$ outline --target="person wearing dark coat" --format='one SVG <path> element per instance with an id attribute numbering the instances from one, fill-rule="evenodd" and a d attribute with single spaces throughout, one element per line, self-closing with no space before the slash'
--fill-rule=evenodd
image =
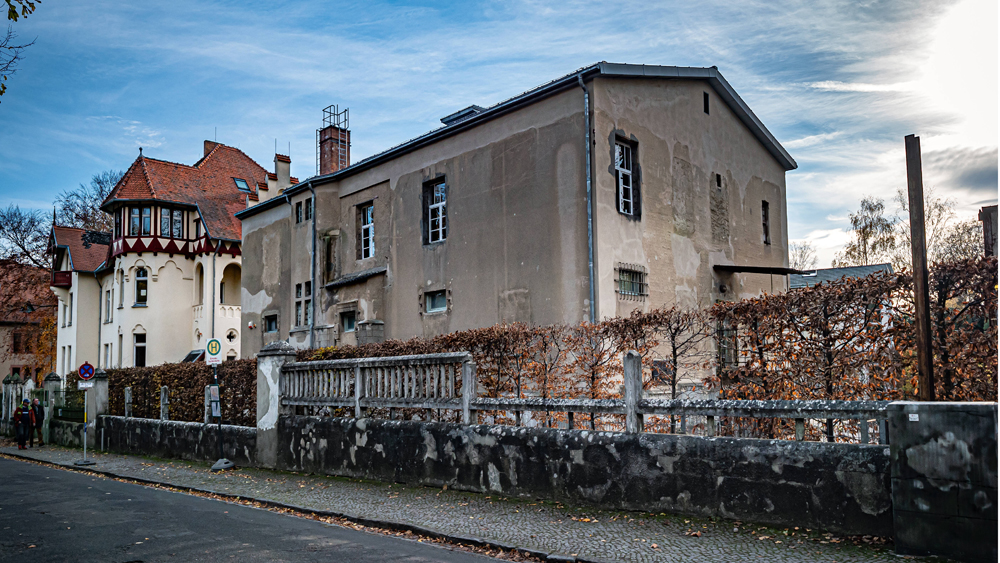
<path id="1" fill-rule="evenodd" d="M 44 446 L 43 435 L 43 431 L 42 429 L 45 416 L 45 411 L 38 398 L 35 398 L 32 403 L 32 409 L 34 416 L 34 427 L 32 431 L 36 434 L 30 434 L 29 441 L 29 445 L 33 448 L 34 436 L 37 435 L 39 446 Z"/>
<path id="2" fill-rule="evenodd" d="M 16 427 L 16 432 L 18 448 L 22 450 L 27 449 L 26 444 L 28 438 L 34 426 L 34 413 L 29 403 L 28 399 L 24 399 L 14 414 L 14 419 Z"/>

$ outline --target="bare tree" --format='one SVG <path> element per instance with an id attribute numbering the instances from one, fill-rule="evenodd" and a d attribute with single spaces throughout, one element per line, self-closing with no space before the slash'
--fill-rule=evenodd
<path id="1" fill-rule="evenodd" d="M 17 71 L 18 64 L 21 60 L 24 49 L 34 44 L 34 41 L 20 45 L 16 43 L 16 34 L 13 30 L 12 26 L 8 25 L 7 31 L 0 39 L 0 97 L 6 92 L 6 80 Z M 7 17 L 9 21 L 17 21 L 19 17 L 26 17 L 35 10 L 35 4 L 41 0 L 6 0 L 8 10 Z"/>
<path id="2" fill-rule="evenodd" d="M 806 241 L 799 243 L 789 243 L 789 267 L 798 270 L 810 270 L 815 268 L 817 263 L 816 251 L 811 242 Z"/>
<path id="3" fill-rule="evenodd" d="M 860 209 L 856 212 L 850 214 L 853 237 L 844 250 L 836 255 L 833 262 L 834 267 L 857 266 L 881 263 L 889 260 L 896 245 L 895 220 L 885 217 L 885 205 L 882 199 L 869 196 L 862 199 Z"/>
<path id="4" fill-rule="evenodd" d="M 975 259 L 981 257 L 983 253 L 983 234 L 982 223 L 977 220 L 970 220 L 960 222 L 954 225 L 945 232 L 937 246 L 936 262 L 952 262 Z"/>
<path id="5" fill-rule="evenodd" d="M 56 203 L 58 210 L 57 222 L 62 225 L 76 227 L 94 231 L 111 232 L 113 225 L 112 216 L 101 210 L 100 206 L 125 173 L 119 170 L 107 170 L 93 176 L 89 185 L 81 184 L 74 190 L 65 190 L 57 196 Z"/>
<path id="6" fill-rule="evenodd" d="M 21 264 L 32 265 L 41 268 L 49 268 L 49 262 L 46 251 L 50 224 L 50 220 L 42 210 L 21 210 L 17 205 L 11 205 L 4 209 L 0 209 L 0 260 L 8 260 Z"/>
<path id="7" fill-rule="evenodd" d="M 946 237 L 951 233 L 950 224 L 955 217 L 955 210 L 956 203 L 953 199 L 939 197 L 933 188 L 929 187 L 924 192 L 925 239 L 928 262 L 934 262 L 942 260 L 942 246 Z M 898 206 L 895 234 L 896 243 L 891 255 L 891 259 L 894 270 L 899 271 L 911 268 L 911 233 L 909 221 L 909 204 L 907 192 L 903 188 L 899 188 L 894 198 Z"/>

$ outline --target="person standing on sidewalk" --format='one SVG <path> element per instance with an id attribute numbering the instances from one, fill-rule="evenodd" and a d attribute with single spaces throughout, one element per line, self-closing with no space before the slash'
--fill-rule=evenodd
<path id="1" fill-rule="evenodd" d="M 22 450 L 27 449 L 26 444 L 28 437 L 34 426 L 34 413 L 32 410 L 28 399 L 23 399 L 22 403 L 14 413 L 14 419 L 16 427 L 16 432 L 18 448 Z"/>
<path id="2" fill-rule="evenodd" d="M 39 399 L 35 398 L 32 403 L 32 409 L 34 417 L 34 422 L 33 429 L 28 432 L 32 432 L 37 433 L 38 442 L 40 447 L 44 445 L 42 428 L 45 416 L 44 408 L 41 404 Z M 34 438 L 35 434 L 30 434 L 29 439 L 29 444 L 33 447 Z"/>

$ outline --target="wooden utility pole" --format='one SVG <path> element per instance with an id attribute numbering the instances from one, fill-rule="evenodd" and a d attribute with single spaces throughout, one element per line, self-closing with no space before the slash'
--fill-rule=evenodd
<path id="1" fill-rule="evenodd" d="M 911 134 L 905 137 L 905 145 L 910 223 L 914 297 L 916 318 L 916 341 L 918 365 L 918 382 L 919 400 L 932 402 L 935 398 L 933 368 L 933 352 L 930 323 L 927 258 L 926 253 L 924 205 L 920 146 L 919 137 Z"/>

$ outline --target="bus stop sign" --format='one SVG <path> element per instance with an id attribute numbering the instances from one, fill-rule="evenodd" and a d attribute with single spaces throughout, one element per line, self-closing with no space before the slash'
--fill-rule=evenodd
<path id="1" fill-rule="evenodd" d="M 222 347 L 221 342 L 217 339 L 211 339 L 207 342 L 206 349 L 206 364 L 215 366 L 222 364 Z"/>

